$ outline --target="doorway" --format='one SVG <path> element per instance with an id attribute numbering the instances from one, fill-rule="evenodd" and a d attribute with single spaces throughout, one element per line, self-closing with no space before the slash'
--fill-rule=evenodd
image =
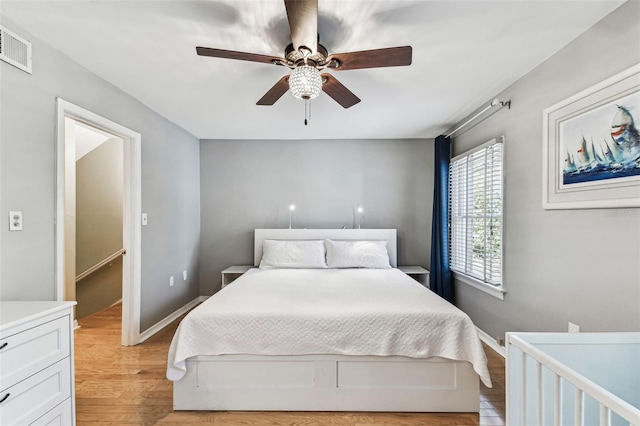
<path id="1" fill-rule="evenodd" d="M 64 300 L 76 300 L 75 315 L 77 320 L 98 312 L 120 302 L 122 298 L 122 257 L 125 253 L 123 246 L 123 139 L 117 136 L 69 117 L 65 117 L 65 224 L 65 279 Z"/>
<path id="2" fill-rule="evenodd" d="M 96 114 L 58 98 L 57 105 L 56 260 L 56 300 L 78 300 L 77 312 L 85 313 L 93 309 L 87 301 L 96 296 L 104 302 L 117 301 L 116 296 L 122 298 L 122 346 L 136 345 L 139 341 L 141 238 L 141 138 L 140 134 Z M 93 181 L 94 187 L 86 187 L 87 180 Z M 102 281 L 99 287 L 94 281 Z"/>

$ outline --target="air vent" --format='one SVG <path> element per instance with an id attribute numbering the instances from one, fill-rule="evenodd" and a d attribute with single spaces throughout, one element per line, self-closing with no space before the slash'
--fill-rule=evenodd
<path id="1" fill-rule="evenodd" d="M 32 44 L 28 41 L 1 26 L 0 27 L 0 59 L 30 74 L 32 73 Z"/>

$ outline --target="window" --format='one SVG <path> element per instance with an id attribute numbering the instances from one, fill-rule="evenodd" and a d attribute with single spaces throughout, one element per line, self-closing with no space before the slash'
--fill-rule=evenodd
<path id="1" fill-rule="evenodd" d="M 487 286 L 502 292 L 502 251 L 503 172 L 503 144 L 494 139 L 477 148 L 452 159 L 450 166 L 450 236 L 451 270 L 462 274 L 461 279 L 485 291 Z M 469 277 L 473 280 L 464 279 Z"/>

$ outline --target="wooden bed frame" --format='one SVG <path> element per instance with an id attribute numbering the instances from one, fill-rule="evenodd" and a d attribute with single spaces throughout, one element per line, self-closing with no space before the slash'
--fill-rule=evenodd
<path id="1" fill-rule="evenodd" d="M 192 357 L 186 361 L 187 372 L 183 378 L 173 384 L 174 410 L 240 410 L 283 411 L 384 411 L 407 412 L 479 412 L 479 378 L 469 362 L 453 361 L 437 357 L 423 359 L 395 356 L 387 357 L 373 356 L 318 355 L 286 356 L 220 355 Z M 396 230 L 352 229 L 347 230 L 293 229 L 255 229 L 254 261 L 257 266 L 262 256 L 262 242 L 266 239 L 295 240 L 323 239 L 350 240 L 387 240 L 391 266 L 397 267 Z"/>

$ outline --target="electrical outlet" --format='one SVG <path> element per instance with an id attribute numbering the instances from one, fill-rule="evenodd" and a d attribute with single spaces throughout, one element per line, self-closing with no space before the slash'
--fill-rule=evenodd
<path id="1" fill-rule="evenodd" d="M 170 287 L 174 286 L 174 278 L 175 277 L 171 276 L 170 275 L 169 282 Z"/>
<path id="2" fill-rule="evenodd" d="M 187 280 L 187 270 L 183 270 L 182 274 L 184 282 L 185 281 Z"/>
<path id="3" fill-rule="evenodd" d="M 10 211 L 9 214 L 9 230 L 12 231 L 22 231 L 23 227 L 22 212 L 20 211 Z"/>
<path id="4" fill-rule="evenodd" d="M 571 333 L 579 333 L 580 331 L 580 326 L 571 322 L 568 322 L 568 332 Z"/>

